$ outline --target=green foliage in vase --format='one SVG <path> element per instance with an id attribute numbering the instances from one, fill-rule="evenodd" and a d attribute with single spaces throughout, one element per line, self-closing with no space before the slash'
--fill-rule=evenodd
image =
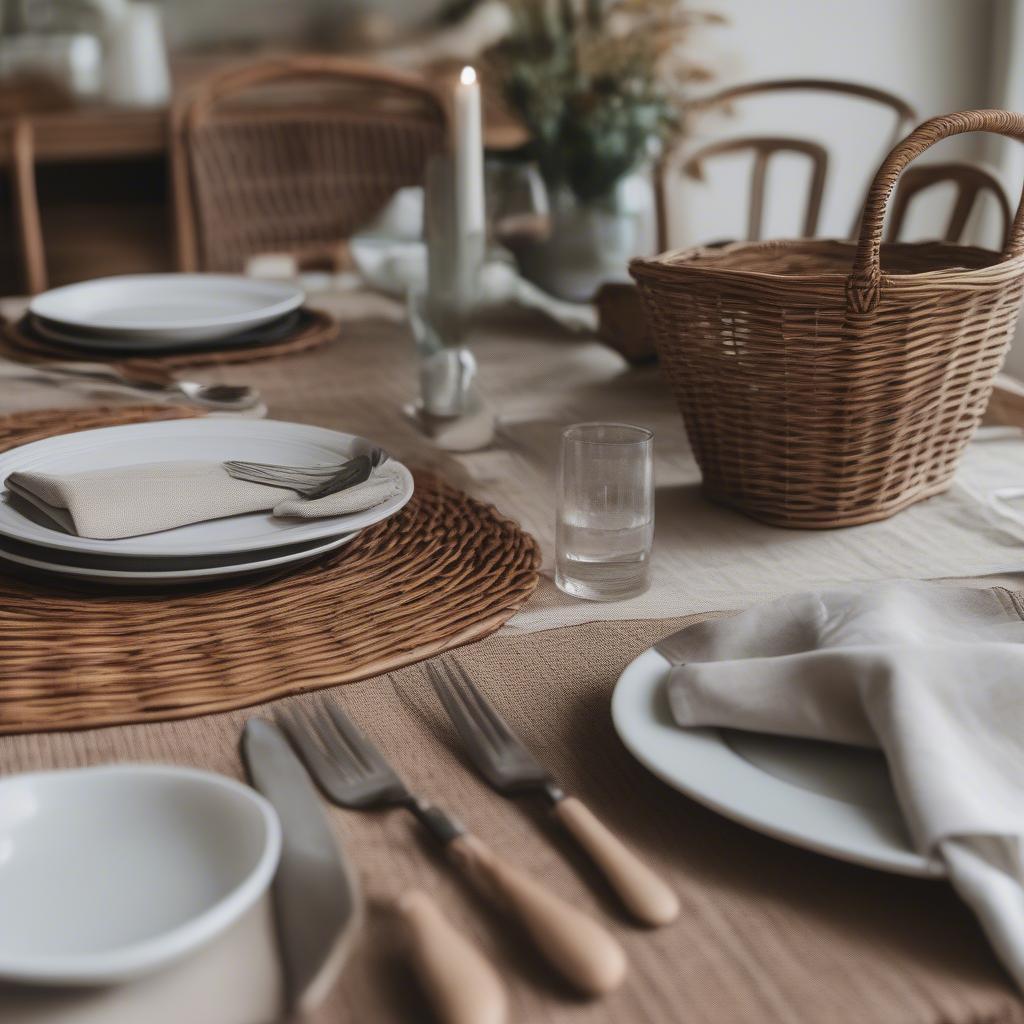
<path id="1" fill-rule="evenodd" d="M 488 54 L 490 69 L 501 83 L 506 102 L 525 125 L 530 137 L 524 156 L 536 160 L 549 186 L 566 186 L 584 203 L 606 198 L 624 175 L 655 155 L 663 144 L 680 130 L 680 100 L 685 83 L 704 76 L 704 70 L 687 62 L 681 47 L 695 23 L 720 20 L 714 16 L 690 11 L 676 0 L 510 0 L 515 24 L 510 36 Z"/>

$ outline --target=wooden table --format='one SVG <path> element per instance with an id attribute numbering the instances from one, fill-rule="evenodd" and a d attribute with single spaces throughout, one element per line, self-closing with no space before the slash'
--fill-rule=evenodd
<path id="1" fill-rule="evenodd" d="M 33 128 L 36 164 L 69 163 L 91 163 L 112 160 L 133 160 L 165 157 L 168 147 L 167 109 L 162 107 L 136 110 L 98 105 L 37 113 L 28 118 Z M 11 159 L 10 139 L 0 138 L 0 161 L 6 162 Z"/>
<path id="2" fill-rule="evenodd" d="M 536 806 L 497 798 L 469 769 L 454 746 L 421 665 L 331 691 L 387 750 L 413 785 L 439 798 L 509 856 L 609 925 L 627 949 L 632 971 L 623 989 L 607 999 L 585 1003 L 566 991 L 457 881 L 402 814 L 329 812 L 360 868 L 372 907 L 367 933 L 353 962 L 316 1021 L 360 1024 L 426 1020 L 427 1012 L 396 941 L 389 900 L 409 884 L 431 889 L 454 921 L 502 968 L 512 993 L 513 1020 L 525 1024 L 867 1024 L 1024 1024 L 1024 1004 L 999 966 L 971 915 L 945 884 L 873 872 L 792 847 L 735 825 L 668 789 L 631 758 L 614 735 L 608 713 L 609 694 L 622 667 L 647 646 L 689 620 L 619 610 L 616 621 L 584 622 L 552 629 L 535 619 L 497 635 L 456 652 L 546 763 L 673 882 L 684 910 L 674 926 L 653 932 L 632 927 Z M 411 341 L 403 325 L 379 318 L 348 320 L 337 345 L 286 359 L 218 368 L 195 376 L 257 384 L 275 415 L 370 434 L 408 462 L 429 462 L 507 509 L 516 489 L 535 479 L 527 436 L 557 437 L 553 408 L 574 417 L 590 402 L 643 423 L 672 409 L 663 385 L 652 372 L 628 370 L 618 357 L 587 340 L 571 340 L 526 317 L 478 340 L 481 377 L 512 423 L 491 452 L 452 458 L 435 450 L 400 413 L 415 384 Z M 17 1024 L 252 1023 L 269 1021 L 280 990 L 265 903 L 202 956 L 136 986 L 99 993 L 37 993 L 0 988 L 0 1019 Z M 247 715 L 273 711 L 265 707 L 182 721 L 79 732 L 0 737 L 0 773 L 111 760 L 158 760 L 190 764 L 240 777 L 237 737 Z M 659 470 L 659 515 L 695 511 L 700 499 L 675 483 L 671 448 L 685 443 L 660 417 L 659 438 L 666 459 Z M 0 410 L 64 403 L 64 394 L 36 386 L 0 395 Z M 724 550 L 700 553 L 700 523 L 689 517 L 680 536 L 709 574 Z M 527 608 L 567 622 L 549 578 Z M 550 509 L 550 486 L 529 529 L 542 535 Z M 331 305 L 355 314 L 356 299 L 337 295 Z M 813 538 L 787 530 L 788 552 Z M 396 309 L 382 302 L 375 312 L 391 317 Z"/>
<path id="3" fill-rule="evenodd" d="M 120 108 L 98 103 L 63 109 L 25 113 L 24 118 L 32 132 L 48 287 L 90 277 L 129 272 L 153 272 L 174 269 L 173 227 L 166 167 L 169 144 L 169 109 L 165 106 L 138 109 Z M 175 93 L 185 90 L 210 73 L 277 53 L 247 55 L 179 56 L 172 66 Z M 498 104 L 485 104 L 485 143 L 490 150 L 513 149 L 524 141 L 522 130 Z M 0 239 L 0 294 L 9 294 L 27 287 L 24 272 L 13 252 L 12 232 Z M 11 166 L 12 135 L 0 130 L 0 167 Z M 450 68 L 433 73 L 440 84 L 451 78 Z"/>

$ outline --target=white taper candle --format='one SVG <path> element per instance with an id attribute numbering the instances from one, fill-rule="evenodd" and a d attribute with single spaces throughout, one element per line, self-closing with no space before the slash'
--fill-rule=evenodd
<path id="1" fill-rule="evenodd" d="M 454 106 L 454 144 L 456 219 L 458 237 L 464 238 L 472 234 L 485 232 L 485 220 L 483 158 L 483 141 L 480 86 L 474 68 L 467 66 L 462 71 L 455 89 Z"/>

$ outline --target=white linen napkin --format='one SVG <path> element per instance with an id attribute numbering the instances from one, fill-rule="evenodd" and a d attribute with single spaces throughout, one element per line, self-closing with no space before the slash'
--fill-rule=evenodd
<path id="1" fill-rule="evenodd" d="M 992 945 L 1020 987 L 1024 990 L 1024 622 L 1008 592 L 997 588 L 978 590 L 912 582 L 795 595 L 726 619 L 691 626 L 672 641 L 678 663 L 670 672 L 667 691 L 673 717 L 681 726 L 720 726 L 877 747 L 885 754 L 896 794 L 918 853 L 942 857 L 953 885 L 978 917 Z"/>
<path id="2" fill-rule="evenodd" d="M 94 539 L 112 539 L 149 534 L 207 520 L 272 509 L 274 515 L 313 518 L 353 514 L 378 505 L 401 492 L 401 482 L 396 470 L 387 464 L 377 468 L 367 481 L 338 493 L 311 501 L 299 498 L 294 490 L 234 480 L 220 462 L 178 461 L 125 466 L 59 475 L 29 472 L 14 472 L 4 481 L 8 489 L 40 510 L 55 524 L 67 532 Z"/>

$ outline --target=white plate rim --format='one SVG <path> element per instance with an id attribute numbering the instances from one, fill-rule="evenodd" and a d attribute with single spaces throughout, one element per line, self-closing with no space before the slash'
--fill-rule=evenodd
<path id="1" fill-rule="evenodd" d="M 196 338 L 185 337 L 145 336 L 134 334 L 123 336 L 112 336 L 103 333 L 91 336 L 66 332 L 58 326 L 33 315 L 30 324 L 31 331 L 48 341 L 72 352 L 92 353 L 99 352 L 129 356 L 136 353 L 159 354 L 179 352 L 200 352 L 211 348 L 226 349 L 245 346 L 257 348 L 276 343 L 289 335 L 285 333 L 271 341 L 254 341 L 254 333 L 258 330 L 269 330 L 277 325 L 277 320 L 246 329 Z M 286 313 L 282 319 L 286 319 L 290 314 Z"/>
<path id="2" fill-rule="evenodd" d="M 109 333 L 120 336 L 131 335 L 175 337 L 184 332 L 234 331 L 268 322 L 298 308 L 306 300 L 305 292 L 300 286 L 292 282 L 250 278 L 243 275 L 204 273 L 158 273 L 116 275 L 78 282 L 51 289 L 32 298 L 27 309 L 34 315 L 68 327 Z M 125 287 L 176 288 L 184 290 L 191 284 L 200 287 L 244 288 L 254 293 L 262 291 L 267 295 L 265 303 L 246 312 L 201 317 L 187 316 L 164 320 L 114 321 L 70 315 L 61 310 L 61 304 L 70 298 L 100 287 L 107 288 L 119 284 Z"/>
<path id="3" fill-rule="evenodd" d="M 938 878 L 947 874 L 941 862 L 922 857 L 914 851 L 863 842 L 854 844 L 837 837 L 805 825 L 809 821 L 841 821 L 855 827 L 864 812 L 834 798 L 806 790 L 762 770 L 737 754 L 716 729 L 701 728 L 683 729 L 668 721 L 655 723 L 649 715 L 638 727 L 635 709 L 639 697 L 652 701 L 671 665 L 654 647 L 632 660 L 621 673 L 612 693 L 611 712 L 614 729 L 632 756 L 666 784 L 725 817 L 784 842 L 862 866 L 915 877 Z M 784 815 L 772 818 L 765 813 L 765 806 L 781 807 Z M 669 758 L 676 766 L 668 767 Z"/>
<path id="4" fill-rule="evenodd" d="M 135 570 L 102 569 L 68 565 L 58 562 L 36 559 L 11 552 L 0 546 L 0 562 L 6 561 L 60 575 L 89 579 L 105 579 L 131 581 L 173 582 L 208 578 L 223 579 L 255 573 L 273 567 L 307 560 L 336 549 L 354 540 L 360 531 L 355 531 L 331 539 L 314 547 L 261 561 L 207 567 L 195 569 Z"/>
<path id="5" fill-rule="evenodd" d="M 397 513 L 412 497 L 414 490 L 413 474 L 400 462 L 392 458 L 388 463 L 398 471 L 403 487 L 399 495 L 363 512 L 342 516 L 297 521 L 273 534 L 219 541 L 213 548 L 205 546 L 170 552 L 160 544 L 147 539 L 162 534 L 151 534 L 114 540 L 83 538 L 41 526 L 19 515 L 13 528 L 0 517 L 0 534 L 32 545 L 75 551 L 138 556 L 166 557 L 170 554 L 187 555 L 215 555 L 257 550 L 358 531 L 382 521 Z M 263 419 L 203 417 L 104 427 L 44 438 L 0 453 L 0 500 L 7 492 L 2 483 L 8 474 L 19 468 L 31 468 L 32 463 L 18 465 L 20 460 L 54 448 L 63 455 L 90 450 L 95 441 L 121 436 L 128 430 L 135 435 L 151 435 L 153 441 L 182 434 L 202 434 L 205 429 L 252 438 L 269 428 L 268 440 L 296 440 L 326 447 L 339 454 L 351 449 L 352 444 L 363 439 L 351 434 L 310 425 Z"/>
<path id="6" fill-rule="evenodd" d="M 122 948 L 99 953 L 66 954 L 42 957 L 0 957 L 0 977 L 10 980 L 59 984 L 93 984 L 119 980 L 155 969 L 206 943 L 244 914 L 270 885 L 279 863 L 282 841 L 280 821 L 272 805 L 258 792 L 245 784 L 217 773 L 180 765 L 126 762 L 71 769 L 19 773 L 0 779 L 0 786 L 84 774 L 142 774 L 189 779 L 220 788 L 250 802 L 259 812 L 265 831 L 264 847 L 254 868 L 238 885 L 201 913 L 161 935 Z"/>

